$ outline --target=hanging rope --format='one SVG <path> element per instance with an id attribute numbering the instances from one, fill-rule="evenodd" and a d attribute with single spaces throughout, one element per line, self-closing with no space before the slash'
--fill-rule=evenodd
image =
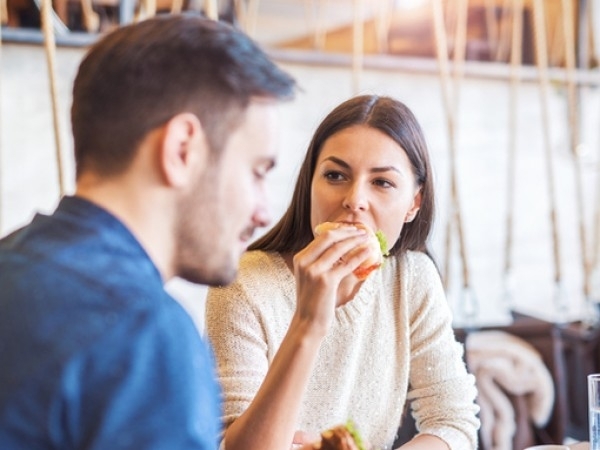
<path id="1" fill-rule="evenodd" d="M 593 234 L 594 244 L 591 257 L 591 263 L 593 270 L 593 290 L 594 300 L 600 304 L 600 165 L 597 161 L 596 166 L 596 174 L 595 199 L 593 223 Z M 588 19 L 587 30 L 594 30 L 599 22 L 592 20 L 596 16 L 594 2 L 590 2 L 587 6 L 588 10 Z M 595 50 L 593 56 L 594 61 L 599 56 Z M 582 61 L 584 67 L 588 67 L 589 61 Z M 590 38 L 586 35 L 585 40 Z M 593 33 L 590 34 L 594 37 Z"/>
<path id="2" fill-rule="evenodd" d="M 43 0 L 41 10 L 42 25 L 44 37 L 44 43 L 47 60 L 49 79 L 53 118 L 57 168 L 58 174 L 59 190 L 61 198 L 65 194 L 64 175 L 62 160 L 62 150 L 61 146 L 57 91 L 55 69 L 56 65 L 55 60 L 56 47 L 52 15 L 52 9 L 51 0 Z"/>
<path id="3" fill-rule="evenodd" d="M 183 8 L 183 0 L 172 0 L 170 11 L 171 14 L 178 14 L 182 12 Z"/>
<path id="4" fill-rule="evenodd" d="M 594 301 L 600 303 L 600 224 L 600 168 L 598 163 L 597 163 L 596 171 L 595 206 L 593 222 L 594 242 L 591 265 L 593 269 L 591 278 L 595 279 L 593 283 L 594 287 L 593 291 Z"/>
<path id="5" fill-rule="evenodd" d="M 579 102 L 575 76 L 576 67 L 575 42 L 573 4 L 572 0 L 562 0 L 564 38 L 565 42 L 565 51 L 566 79 L 568 98 L 570 141 L 571 153 L 575 176 L 576 202 L 581 254 L 581 260 L 583 275 L 583 294 L 586 301 L 590 301 L 590 279 L 591 265 L 589 261 L 585 221 L 583 179 L 578 152 L 578 147 L 580 139 L 579 130 L 580 125 L 579 116 Z"/>
<path id="6" fill-rule="evenodd" d="M 592 266 L 594 269 L 595 276 L 600 275 L 600 163 L 596 162 L 596 182 L 595 197 L 596 195 L 594 213 L 594 247 L 592 257 Z M 600 292 L 594 292 L 594 295 L 598 296 Z M 598 297 L 594 300 L 600 301 Z M 594 284 L 598 283 L 596 280 Z"/>
<path id="7" fill-rule="evenodd" d="M 512 306 L 514 293 L 513 266 L 513 253 L 514 210 L 515 200 L 516 160 L 518 91 L 520 82 L 520 70 L 522 62 L 522 47 L 523 39 L 522 35 L 523 19 L 523 0 L 512 0 L 512 25 L 510 61 L 509 127 L 507 164 L 507 177 L 506 181 L 507 189 L 506 234 L 504 257 L 504 283 L 503 302 L 508 309 Z"/>
<path id="8" fill-rule="evenodd" d="M 472 294 L 464 234 L 457 180 L 456 162 L 457 158 L 456 141 L 456 128 L 458 112 L 460 84 L 464 73 L 464 62 L 465 56 L 468 0 L 459 0 L 459 6 L 457 11 L 455 40 L 454 45 L 454 73 L 453 86 L 454 96 L 452 100 L 450 91 L 451 85 L 449 67 L 447 38 L 444 20 L 442 0 L 434 0 L 432 8 L 437 56 L 439 66 L 443 105 L 445 112 L 449 143 L 450 165 L 450 211 L 447 224 L 446 239 L 446 248 L 445 283 L 447 289 L 450 277 L 451 234 L 455 228 L 458 238 L 460 259 L 462 264 L 462 298 L 460 304 L 463 316 L 467 322 L 471 322 L 477 314 L 477 302 Z"/>
<path id="9" fill-rule="evenodd" d="M 363 21 L 364 7 L 363 0 L 354 0 L 353 5 L 354 10 L 353 27 L 353 44 L 352 71 L 353 75 L 352 80 L 352 87 L 355 94 L 359 93 L 360 85 L 360 79 L 363 63 L 364 41 L 364 25 Z"/>
<path id="10" fill-rule="evenodd" d="M 100 25 L 100 18 L 98 14 L 93 10 L 93 5 L 92 0 L 80 0 L 81 9 L 82 17 L 85 28 L 89 32 L 95 32 L 99 31 Z"/>
<path id="11" fill-rule="evenodd" d="M 212 20 L 218 20 L 218 13 L 217 0 L 205 0 L 205 5 L 207 19 L 208 18 Z"/>
<path id="12" fill-rule="evenodd" d="M 452 164 L 455 150 L 454 129 L 454 118 L 452 112 L 450 94 L 448 90 L 450 76 L 449 72 L 447 51 L 448 47 L 441 0 L 434 0 L 433 5 L 433 14 L 436 50 L 440 73 L 442 99 L 445 115 L 449 142 L 450 160 Z M 455 210 L 454 198 L 451 191 L 449 206 L 450 211 L 446 225 L 445 246 L 444 282 L 446 290 L 448 290 L 451 276 L 451 269 L 452 225 L 454 217 L 454 208 Z M 450 175 L 452 188 L 453 175 L 451 165 Z"/>
<path id="13" fill-rule="evenodd" d="M 513 34 L 512 29 L 513 20 L 504 20 L 505 16 L 512 14 L 512 6 L 513 0 L 504 0 L 502 4 L 501 15 L 501 22 L 498 33 L 498 41 L 492 60 L 499 62 L 505 62 L 509 61 L 509 49 L 512 44 L 512 38 Z"/>
<path id="14" fill-rule="evenodd" d="M 554 299 L 555 305 L 559 312 L 564 312 L 566 306 L 564 302 L 562 279 L 562 273 L 556 202 L 554 176 L 554 164 L 553 153 L 551 148 L 548 109 L 548 99 L 549 85 L 547 43 L 546 39 L 545 16 L 543 0 L 533 0 L 534 14 L 534 26 L 537 62 L 538 68 L 542 122 L 543 141 L 545 151 L 546 173 L 550 206 L 550 217 L 552 245 L 554 268 L 555 295 Z"/>
<path id="15" fill-rule="evenodd" d="M 468 15 L 468 0 L 458 0 L 458 5 L 456 15 L 456 26 L 453 52 L 454 74 L 453 80 L 454 82 L 453 90 L 454 94 L 453 101 L 453 116 L 455 125 L 458 120 L 459 110 L 460 89 L 464 75 L 464 64 L 466 56 L 467 23 Z"/>
<path id="16" fill-rule="evenodd" d="M 496 5 L 494 0 L 484 0 L 485 10 L 485 19 L 487 38 L 487 42 L 489 50 L 490 55 L 496 54 L 498 49 L 500 38 L 501 33 L 499 29 L 497 21 L 495 15 L 495 11 Z"/>
<path id="17" fill-rule="evenodd" d="M 448 46 L 446 30 L 444 19 L 443 7 L 440 0 L 433 1 L 433 15 L 435 36 L 437 55 L 440 73 L 443 106 L 445 110 L 447 130 L 449 137 L 450 165 L 450 184 L 451 190 L 449 218 L 447 222 L 446 237 L 445 262 L 445 272 L 444 281 L 447 289 L 451 278 L 450 273 L 451 259 L 452 233 L 457 210 L 460 216 L 460 211 L 456 206 L 457 197 L 454 189 L 456 188 L 455 165 L 456 142 L 455 135 L 455 117 L 458 107 L 458 93 L 455 91 L 455 101 L 452 101 L 450 90 L 450 76 L 448 56 Z M 452 22 L 456 24 L 457 20 L 456 17 L 451 17 Z M 456 58 L 462 54 L 459 52 L 454 54 Z M 459 73 L 458 68 L 455 74 Z"/>

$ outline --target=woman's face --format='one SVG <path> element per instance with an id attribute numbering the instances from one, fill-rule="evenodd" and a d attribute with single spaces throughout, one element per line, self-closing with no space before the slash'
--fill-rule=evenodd
<path id="1" fill-rule="evenodd" d="M 421 203 L 421 193 L 406 152 L 395 141 L 379 130 L 363 125 L 356 125 L 340 131 L 328 138 L 324 143 L 317 161 L 311 187 L 311 222 L 312 228 L 324 221 L 341 222 L 360 222 L 385 233 L 390 249 L 398 239 L 404 223 L 413 220 Z"/>

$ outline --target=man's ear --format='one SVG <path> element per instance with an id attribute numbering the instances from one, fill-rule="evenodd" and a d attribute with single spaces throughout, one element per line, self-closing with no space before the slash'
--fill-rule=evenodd
<path id="1" fill-rule="evenodd" d="M 172 118 L 165 124 L 161 150 L 159 154 L 161 171 L 166 183 L 176 187 L 181 187 L 187 185 L 192 177 L 196 176 L 199 165 L 204 165 L 207 159 L 209 148 L 204 130 L 197 116 L 191 113 L 180 113 Z"/>
<path id="2" fill-rule="evenodd" d="M 411 207 L 407 212 L 406 216 L 405 217 L 405 223 L 412 222 L 416 216 L 420 208 L 422 199 L 422 195 L 421 188 L 419 188 L 414 197 L 412 206 Z"/>

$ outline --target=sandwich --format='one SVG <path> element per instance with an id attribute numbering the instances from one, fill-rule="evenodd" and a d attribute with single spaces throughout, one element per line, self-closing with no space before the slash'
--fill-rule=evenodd
<path id="1" fill-rule="evenodd" d="M 356 428 L 352 422 L 349 421 L 345 424 L 339 425 L 322 432 L 321 435 L 321 442 L 316 444 L 313 448 L 316 450 L 367 450 Z"/>
<path id="2" fill-rule="evenodd" d="M 353 273 L 360 280 L 366 279 L 370 273 L 379 268 L 383 263 L 384 257 L 388 255 L 387 242 L 385 237 L 380 230 L 376 232 L 366 225 L 361 223 L 326 222 L 324 222 L 316 226 L 314 234 L 319 235 L 329 230 L 347 226 L 352 226 L 366 230 L 368 235 L 368 240 L 353 252 L 360 250 L 366 246 L 369 248 L 369 255 Z"/>

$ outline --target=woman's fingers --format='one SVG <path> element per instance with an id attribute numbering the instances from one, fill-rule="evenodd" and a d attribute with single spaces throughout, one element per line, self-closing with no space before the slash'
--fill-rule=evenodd
<path id="1" fill-rule="evenodd" d="M 296 315 L 300 320 L 308 321 L 319 334 L 324 335 L 328 330 L 333 320 L 335 308 L 338 302 L 338 291 L 341 281 L 350 275 L 368 256 L 368 250 L 364 244 L 367 239 L 367 234 L 353 227 L 345 227 L 328 231 L 319 236 L 306 247 L 294 256 L 294 272 L 296 280 L 297 296 Z"/>
<path id="2" fill-rule="evenodd" d="M 295 432 L 293 440 L 293 444 L 299 445 L 312 444 L 320 440 L 320 433 L 311 433 L 300 430 Z"/>
<path id="3" fill-rule="evenodd" d="M 316 237 L 314 241 L 294 256 L 294 266 L 316 276 L 324 272 L 328 271 L 341 265 L 348 267 L 357 261 L 361 257 L 359 252 L 355 255 L 349 253 L 354 251 L 362 245 L 367 239 L 367 235 L 364 230 L 349 226 L 330 230 Z M 361 260 L 356 265 L 360 264 Z"/>

